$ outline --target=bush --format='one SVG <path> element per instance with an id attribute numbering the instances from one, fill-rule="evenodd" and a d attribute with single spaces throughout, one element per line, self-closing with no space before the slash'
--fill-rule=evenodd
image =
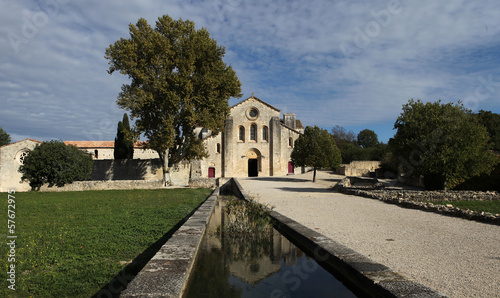
<path id="1" fill-rule="evenodd" d="M 48 183 L 50 187 L 55 186 L 63 186 L 74 181 L 88 179 L 91 173 L 93 161 L 90 155 L 73 146 L 67 146 L 61 141 L 48 141 L 39 145 L 25 157 L 24 164 L 20 166 L 19 171 L 23 174 L 21 180 L 28 180 L 33 190 L 39 190 L 43 184 Z"/>

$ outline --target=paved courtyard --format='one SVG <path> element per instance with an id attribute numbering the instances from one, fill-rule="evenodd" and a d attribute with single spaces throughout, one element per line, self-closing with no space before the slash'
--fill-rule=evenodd
<path id="1" fill-rule="evenodd" d="M 493 225 L 417 210 L 404 208 L 372 199 L 342 194 L 331 190 L 332 186 L 344 177 L 322 171 L 318 172 L 317 183 L 312 183 L 312 173 L 282 177 L 239 178 L 240 183 L 250 196 L 261 203 L 274 206 L 276 211 L 347 246 L 379 263 L 383 264 L 407 277 L 423 284 L 451 297 L 500 297 L 500 226 Z"/>

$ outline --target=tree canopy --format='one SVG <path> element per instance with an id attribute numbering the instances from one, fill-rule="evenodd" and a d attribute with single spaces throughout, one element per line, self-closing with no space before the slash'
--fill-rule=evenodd
<path id="1" fill-rule="evenodd" d="M 426 189 L 438 189 L 449 188 L 470 177 L 491 171 L 498 160 L 490 151 L 489 137 L 486 129 L 470 111 L 464 108 L 462 104 L 444 103 L 440 101 L 424 103 L 419 100 L 411 100 L 403 106 L 403 111 L 395 123 L 394 127 L 397 131 L 394 137 L 389 143 L 393 156 L 398 164 L 400 172 L 408 176 L 418 177 L 423 176 Z"/>
<path id="2" fill-rule="evenodd" d="M 326 168 L 333 169 L 338 167 L 342 161 L 340 151 L 336 145 L 332 136 L 327 131 L 316 126 L 312 127 L 308 125 L 305 129 L 304 134 L 299 136 L 299 137 L 295 142 L 291 156 L 292 162 L 295 166 L 305 166 L 312 167 L 314 171 L 313 178 L 313 182 L 315 182 L 316 176 L 316 171 L 319 169 Z"/>
<path id="3" fill-rule="evenodd" d="M 134 139 L 133 132 L 130 127 L 128 115 L 125 113 L 122 121 L 119 121 L 117 131 L 117 136 L 115 137 L 114 150 L 114 159 L 133 159 L 134 147 Z"/>
<path id="4" fill-rule="evenodd" d="M 365 130 L 360 131 L 357 137 L 357 141 L 359 145 L 363 148 L 369 148 L 377 146 L 379 144 L 377 135 L 376 134 L 373 130 L 367 129 L 363 129 Z"/>
<path id="5" fill-rule="evenodd" d="M 475 115 L 481 124 L 485 126 L 490 136 L 490 141 L 492 142 L 494 150 L 500 151 L 500 114 L 494 113 L 487 111 L 481 110 Z"/>
<path id="6" fill-rule="evenodd" d="M 0 126 L 0 146 L 3 146 L 11 143 L 11 139 L 9 134 L 4 130 Z"/>
<path id="7" fill-rule="evenodd" d="M 48 141 L 36 146 L 24 159 L 24 164 L 20 166 L 19 171 L 23 174 L 21 180 L 28 180 L 32 189 L 39 189 L 43 184 L 48 183 L 50 187 L 55 186 L 63 186 L 68 183 L 78 180 L 85 180 L 91 175 L 93 161 L 91 156 L 75 147 L 70 145 L 69 146 L 60 141 Z"/>
<path id="8" fill-rule="evenodd" d="M 332 129 L 331 133 L 337 146 L 337 147 L 341 148 L 344 144 L 348 143 L 352 144 L 356 143 L 356 136 L 354 132 L 352 130 L 348 131 L 343 127 L 338 125 L 337 125 Z"/>
<path id="9" fill-rule="evenodd" d="M 105 58 L 109 60 L 109 74 L 118 71 L 131 79 L 131 83 L 123 85 L 117 101 L 118 105 L 128 111 L 135 122 L 135 131 L 143 134 L 147 139 L 147 146 L 157 151 L 162 161 L 165 183 L 168 182 L 169 163 L 173 164 L 183 160 L 197 159 L 206 156 L 206 150 L 201 141 L 193 133 L 195 127 L 203 127 L 217 134 L 223 129 L 225 119 L 229 111 L 228 98 L 241 96 L 241 84 L 232 68 L 226 65 L 222 59 L 226 50 L 217 44 L 205 28 L 196 30 L 194 22 L 173 19 L 167 15 L 159 18 L 154 29 L 143 18 L 139 19 L 136 25 L 129 24 L 130 38 L 122 38 L 107 48 Z"/>

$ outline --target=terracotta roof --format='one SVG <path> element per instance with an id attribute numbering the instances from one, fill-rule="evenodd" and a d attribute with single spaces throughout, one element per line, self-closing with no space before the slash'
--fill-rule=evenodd
<path id="1" fill-rule="evenodd" d="M 1 148 L 12 145 L 18 143 L 25 141 L 28 141 L 26 140 L 39 143 L 44 143 L 41 141 L 36 140 L 28 138 L 23 140 L 22 140 L 12 143 L 1 146 L 0 147 Z"/>
<path id="2" fill-rule="evenodd" d="M 296 129 L 304 129 L 304 127 L 300 119 L 299 121 L 297 118 L 296 123 Z"/>
<path id="3" fill-rule="evenodd" d="M 72 145 L 79 148 L 114 148 L 114 141 L 65 141 L 64 144 L 68 145 Z"/>
<path id="4" fill-rule="evenodd" d="M 67 145 L 72 145 L 79 148 L 114 148 L 114 141 L 65 141 L 64 143 Z M 134 142 L 134 147 L 137 148 L 143 148 L 144 146 L 147 142 L 143 141 L 139 141 L 135 143 Z"/>
<path id="5" fill-rule="evenodd" d="M 236 104 L 229 108 L 231 109 L 243 103 L 248 100 L 253 99 L 258 101 L 272 109 L 277 110 L 275 111 L 280 112 L 280 110 L 274 107 L 260 99 L 254 96 L 253 92 L 252 94 L 253 95 L 244 100 Z"/>

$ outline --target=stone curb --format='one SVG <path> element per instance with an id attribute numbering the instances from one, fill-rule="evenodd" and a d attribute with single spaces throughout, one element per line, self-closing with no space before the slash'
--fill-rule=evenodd
<path id="1" fill-rule="evenodd" d="M 452 201 L 451 200 L 449 205 L 434 205 L 436 204 L 410 200 L 400 197 L 390 197 L 384 196 L 376 191 L 366 190 L 351 188 L 345 188 L 339 187 L 334 189 L 348 195 L 354 195 L 382 201 L 386 203 L 395 204 L 405 208 L 418 209 L 425 211 L 435 212 L 435 213 L 454 216 L 467 219 L 491 224 L 500 225 L 500 215 L 496 215 L 486 212 L 481 212 L 458 208 L 451 205 Z M 408 191 L 396 191 L 399 193 L 405 193 Z"/>
<path id="2" fill-rule="evenodd" d="M 129 284 L 126 290 L 121 293 L 120 297 L 128 298 L 135 297 L 182 297 L 184 291 L 191 271 L 193 267 L 202 238 L 205 232 L 208 221 L 211 215 L 217 198 L 219 194 L 218 187 L 193 214 L 172 236 Z"/>
<path id="3" fill-rule="evenodd" d="M 386 266 L 375 262 L 367 257 L 315 231 L 310 229 L 295 221 L 275 211 L 269 213 L 278 224 L 278 229 L 284 230 L 288 235 L 296 240 L 309 253 L 322 264 L 326 264 L 329 268 L 345 279 L 353 286 L 360 289 L 361 293 L 355 292 L 359 295 L 373 297 L 446 297 L 446 296 L 432 289 L 414 281 L 392 270 Z M 250 198 L 237 179 L 233 178 L 225 187 L 230 187 L 234 194 L 249 202 Z"/>

